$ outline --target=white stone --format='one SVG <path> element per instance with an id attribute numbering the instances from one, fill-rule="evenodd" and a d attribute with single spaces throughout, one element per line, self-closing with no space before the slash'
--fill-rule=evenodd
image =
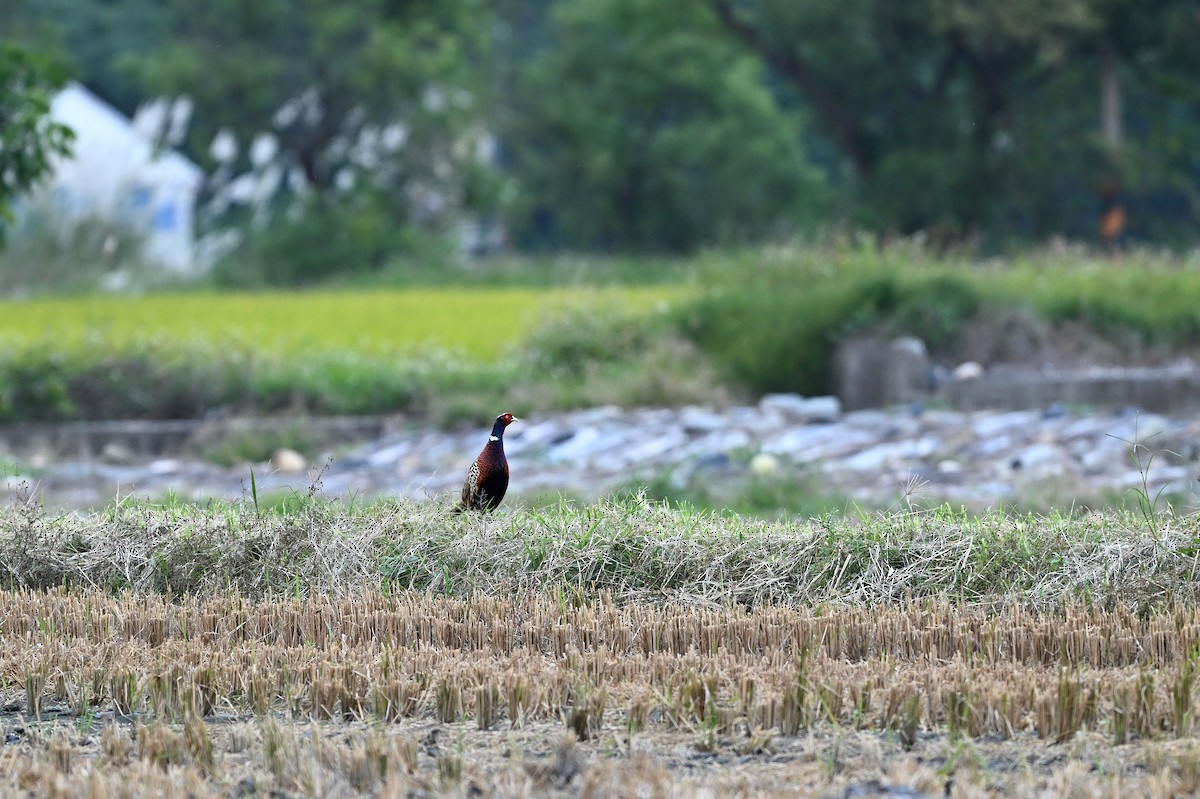
<path id="1" fill-rule="evenodd" d="M 101 460 L 106 463 L 118 465 L 122 465 L 132 463 L 135 459 L 135 453 L 127 446 L 115 441 L 110 441 L 105 443 L 101 450 L 100 455 Z"/>
<path id="2" fill-rule="evenodd" d="M 1131 462 L 1129 458 L 1129 450 L 1127 445 L 1106 437 L 1096 439 L 1090 442 L 1091 446 L 1079 447 L 1082 451 L 1077 458 L 1085 474 L 1102 474 L 1115 468 L 1127 467 Z"/>
<path id="3" fill-rule="evenodd" d="M 1035 428 L 1039 421 L 1039 416 L 1036 412 L 1028 411 L 1014 411 L 1008 412 L 985 414 L 976 418 L 972 425 L 972 431 L 977 438 L 984 439 L 1004 433 L 1027 433 Z"/>
<path id="4" fill-rule="evenodd" d="M 933 452 L 937 445 L 937 439 L 930 436 L 918 439 L 884 443 L 868 448 L 843 460 L 843 467 L 850 470 L 863 471 L 878 471 L 889 465 L 895 465 L 907 461 L 926 457 Z"/>
<path id="5" fill-rule="evenodd" d="M 596 444 L 602 440 L 602 433 L 595 427 L 586 427 L 577 430 L 571 437 L 551 447 L 548 454 L 547 459 L 553 463 L 577 462 L 586 458 Z"/>
<path id="6" fill-rule="evenodd" d="M 612 469 L 619 469 L 655 461 L 659 461 L 670 451 L 681 447 L 688 442 L 688 437 L 681 430 L 673 429 L 613 454 L 610 462 Z"/>
<path id="7" fill-rule="evenodd" d="M 975 458 L 984 458 L 1010 451 L 1014 445 L 1014 437 L 1007 435 L 999 435 L 989 438 L 977 438 L 969 449 L 969 454 Z"/>
<path id="8" fill-rule="evenodd" d="M 521 422 L 519 429 L 511 428 L 505 435 L 506 452 L 515 452 L 541 446 L 547 446 L 554 441 L 573 431 L 564 425 L 561 420 L 554 419 L 532 423 Z"/>
<path id="9" fill-rule="evenodd" d="M 1049 476 L 1061 474 L 1066 471 L 1066 465 L 1074 460 L 1067 455 L 1063 449 L 1055 444 L 1043 443 L 1038 443 L 1007 455 L 1009 468 L 1022 471 L 1034 477 Z"/>
<path id="10" fill-rule="evenodd" d="M 306 471 L 308 464 L 303 455 L 292 449 L 284 447 L 276 450 L 271 457 L 271 464 L 275 471 L 282 474 L 301 474 Z"/>
<path id="11" fill-rule="evenodd" d="M 761 477 L 770 476 L 776 474 L 779 470 L 780 463 L 778 458 L 770 453 L 760 452 L 753 457 L 750 462 L 749 467 L 752 474 Z"/>
<path id="12" fill-rule="evenodd" d="M 725 417 L 709 408 L 692 406 L 685 408 L 681 412 L 679 422 L 687 433 L 710 433 L 724 428 L 728 425 Z"/>
<path id="13" fill-rule="evenodd" d="M 410 442 L 403 441 L 374 450 L 366 458 L 367 463 L 374 468 L 382 468 L 397 463 L 408 453 L 411 448 Z"/>
<path id="14" fill-rule="evenodd" d="M 841 404 L 837 397 L 829 396 L 807 398 L 794 394 L 768 394 L 761 399 L 759 406 L 764 413 L 776 413 L 785 418 L 796 421 L 831 422 L 837 419 L 841 414 Z"/>
<path id="15" fill-rule="evenodd" d="M 912 336 L 901 336 L 892 340 L 889 345 L 893 350 L 897 352 L 915 356 L 925 356 L 927 353 L 927 348 L 924 342 L 919 338 Z"/>
<path id="16" fill-rule="evenodd" d="M 1168 447 L 1188 453 L 1200 450 L 1200 423 L 1147 415 L 1042 418 L 1041 411 L 930 411 L 920 414 L 879 410 L 846 412 L 830 424 L 790 423 L 777 407 L 744 406 L 726 409 L 610 409 L 547 414 L 505 437 L 512 471 L 511 493 L 563 491 L 590 499 L 634 480 L 734 468 L 737 452 L 759 453 L 746 468 L 750 474 L 799 463 L 819 475 L 831 493 L 885 506 L 893 502 L 907 472 L 938 475 L 921 489 L 922 501 L 964 503 L 975 509 L 1053 491 L 1053 502 L 1101 497 L 1140 487 L 1141 475 L 1129 461 L 1129 446 L 1112 436 L 1132 438 L 1135 421 L 1145 444 L 1153 450 Z M 426 429 L 390 434 L 334 460 L 321 479 L 326 496 L 440 498 L 455 494 L 468 466 L 486 439 L 486 428 L 449 433 Z M 48 505 L 105 504 L 118 488 L 152 494 L 171 489 L 181 494 L 239 498 L 245 495 L 246 465 L 225 469 L 201 463 L 171 459 L 125 465 L 66 459 L 50 452 L 38 482 Z M 1195 482 L 1194 467 L 1159 456 L 1150 468 L 1151 495 L 1166 484 L 1171 492 L 1188 492 Z M 309 483 L 303 467 L 293 474 L 256 469 L 260 491 L 289 487 L 304 490 Z M 48 450 L 48 444 L 33 445 L 32 451 Z M 1162 428 L 1168 435 L 1147 438 Z"/>
<path id="17" fill-rule="evenodd" d="M 772 454 L 785 455 L 798 462 L 807 462 L 836 456 L 863 448 L 878 441 L 878 437 L 866 431 L 851 429 L 842 424 L 810 426 L 791 429 L 777 439 L 766 441 L 761 450 Z"/>
<path id="18" fill-rule="evenodd" d="M 951 374 L 954 380 L 958 381 L 975 380 L 980 379 L 984 373 L 983 367 L 979 363 L 972 361 L 968 361 L 959 365 L 953 370 Z"/>
<path id="19" fill-rule="evenodd" d="M 724 429 L 714 431 L 689 443 L 680 450 L 680 456 L 684 458 L 701 457 L 717 453 L 728 453 L 737 449 L 748 449 L 754 446 L 754 442 L 750 435 L 741 429 Z"/>

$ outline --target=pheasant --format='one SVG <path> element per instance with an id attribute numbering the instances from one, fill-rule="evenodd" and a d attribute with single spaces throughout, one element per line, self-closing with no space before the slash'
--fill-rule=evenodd
<path id="1" fill-rule="evenodd" d="M 460 504 L 455 508 L 458 513 L 468 509 L 486 511 L 494 510 L 504 498 L 509 482 L 509 468 L 503 446 L 503 434 L 506 427 L 517 419 L 509 412 L 497 416 L 488 442 L 471 466 L 463 485 Z"/>

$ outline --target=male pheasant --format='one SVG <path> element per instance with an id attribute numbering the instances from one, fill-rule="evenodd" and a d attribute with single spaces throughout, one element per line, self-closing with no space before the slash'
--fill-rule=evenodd
<path id="1" fill-rule="evenodd" d="M 509 468 L 503 446 L 503 434 L 506 427 L 514 421 L 518 421 L 512 414 L 507 412 L 497 416 L 488 442 L 471 466 L 463 485 L 460 504 L 455 509 L 457 513 L 467 509 L 483 511 L 493 510 L 500 504 L 506 492 L 509 481 Z"/>

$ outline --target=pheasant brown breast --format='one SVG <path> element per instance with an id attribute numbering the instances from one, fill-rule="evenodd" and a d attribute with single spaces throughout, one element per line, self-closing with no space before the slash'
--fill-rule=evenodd
<path id="1" fill-rule="evenodd" d="M 460 512 L 467 509 L 486 511 L 494 510 L 502 501 L 509 483 L 509 468 L 503 446 L 503 434 L 506 427 L 514 421 L 519 421 L 510 413 L 503 413 L 496 418 L 489 440 L 470 468 L 462 488 L 461 500 L 456 510 Z"/>

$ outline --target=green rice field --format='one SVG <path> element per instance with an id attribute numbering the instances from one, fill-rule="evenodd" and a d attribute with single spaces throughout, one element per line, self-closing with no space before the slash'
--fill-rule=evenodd
<path id="1" fill-rule="evenodd" d="M 0 421 L 189 418 L 222 408 L 245 414 L 286 412 L 439 414 L 440 422 L 491 407 L 498 392 L 514 407 L 545 409 L 601 404 L 626 406 L 717 403 L 784 390 L 814 396 L 834 391 L 831 365 L 837 343 L 855 332 L 919 337 L 939 363 L 1056 362 L 1101 351 L 1113 365 L 1158 365 L 1194 355 L 1200 322 L 1200 260 L 1142 253 L 1103 259 L 1079 252 L 989 262 L 932 254 L 918 246 L 841 245 L 702 255 L 667 268 L 644 262 L 644 273 L 622 264 L 617 272 L 659 282 L 564 284 L 519 264 L 511 275 L 483 270 L 437 285 L 324 288 L 320 290 L 218 293 L 210 290 L 119 296 L 60 295 L 0 301 Z M 588 266 L 604 281 L 615 276 L 603 263 Z M 583 279 L 570 269 L 554 279 Z M 497 278 L 526 281 L 496 285 Z"/>
<path id="2" fill-rule="evenodd" d="M 473 359 L 489 359 L 518 344 L 529 330 L 550 315 L 574 307 L 644 311 L 683 296 L 683 288 L 667 286 L 595 288 L 433 288 L 348 291 L 245 293 L 185 293 L 131 297 L 103 296 L 57 297 L 0 301 L 0 340 L 10 344 L 53 341 L 59 348 L 99 337 L 116 347 L 147 341 L 202 343 L 262 349 L 286 356 L 319 350 L 379 354 L 435 348 L 464 353 Z"/>

